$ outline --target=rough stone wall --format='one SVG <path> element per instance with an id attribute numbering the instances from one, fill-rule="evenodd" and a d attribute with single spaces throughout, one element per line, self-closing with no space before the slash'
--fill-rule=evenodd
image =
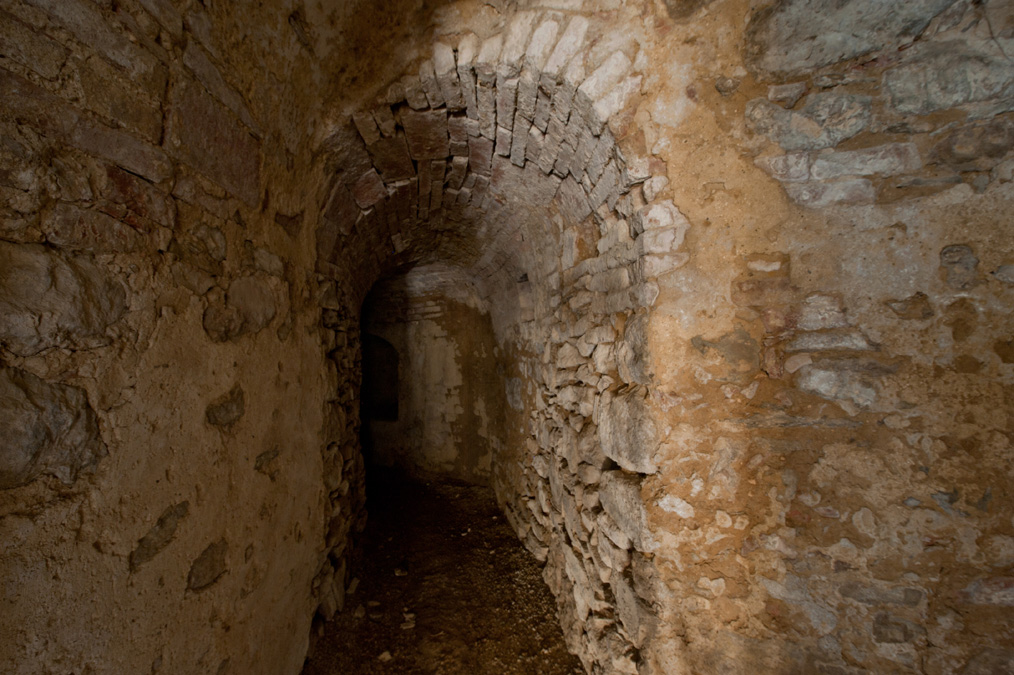
<path id="1" fill-rule="evenodd" d="M 386 466 L 396 466 L 411 473 L 440 474 L 483 484 L 489 481 L 491 467 L 502 450 L 504 391 L 489 314 L 460 272 L 441 266 L 420 266 L 403 276 L 380 282 L 364 302 L 363 332 L 386 340 L 397 351 L 397 420 L 363 419 L 362 424 L 368 429 L 369 447 L 363 447 L 367 459 Z"/>
<path id="2" fill-rule="evenodd" d="M 377 279 L 435 263 L 458 270 L 488 311 L 502 371 L 503 435 L 491 462 L 491 482 L 512 524 L 545 568 L 569 643 L 591 672 L 1003 672 L 1012 668 L 1011 410 L 1014 256 L 1006 215 L 1011 209 L 1012 20 L 1002 2 L 644 1 L 453 2 L 425 13 L 417 7 L 272 3 L 238 11 L 148 0 L 102 3 L 33 1 L 2 4 L 3 169 L 2 292 L 0 414 L 14 433 L 0 473 L 0 545 L 10 610 L 0 624 L 7 669 L 297 671 L 309 629 L 342 608 L 349 534 L 363 523 L 358 409 L 360 307 Z"/>
<path id="3" fill-rule="evenodd" d="M 570 644 L 593 672 L 741 672 L 762 665 L 773 672 L 1003 669 L 1011 657 L 1006 611 L 1010 536 L 996 475 L 1009 465 L 1009 245 L 1001 219 L 1011 195 L 1005 182 L 1008 18 L 994 6 L 946 2 L 869 6 L 781 2 L 757 10 L 740 3 L 627 12 L 619 4 L 587 8 L 588 23 L 559 79 L 539 73 L 580 18 L 535 6 L 474 39 L 457 27 L 438 39 L 431 61 L 387 91 L 373 110 L 352 116 L 368 152 L 346 180 L 363 230 L 380 244 L 360 249 L 364 259 L 383 247 L 405 260 L 431 249 L 469 269 L 487 298 L 506 364 L 507 436 L 493 484 L 517 531 L 546 566 Z M 445 181 L 389 170 L 392 148 L 407 161 L 436 165 Z M 603 165 L 581 150 L 584 130 L 603 144 Z M 596 93 L 564 112 L 554 102 L 567 91 Z M 620 179 L 603 182 L 599 167 L 611 164 Z M 414 249 L 432 231 L 451 233 Z"/>
<path id="4" fill-rule="evenodd" d="M 297 95 L 312 77 L 305 49 L 281 10 L 264 10 L 249 19 L 276 38 L 269 68 L 280 80 L 264 80 L 263 43 L 239 39 L 223 9 L 207 10 L 199 3 L 152 0 L 111 2 L 33 0 L 1 3 L 0 18 L 0 430 L 0 574 L 4 608 L 0 622 L 0 671 L 14 673 L 84 672 L 297 672 L 302 665 L 314 610 L 333 611 L 345 586 L 340 567 L 357 487 L 356 441 L 343 422 L 354 417 L 355 345 L 342 344 L 336 367 L 324 357 L 333 333 L 322 331 L 318 284 L 313 274 L 316 184 L 307 155 L 315 103 Z"/>

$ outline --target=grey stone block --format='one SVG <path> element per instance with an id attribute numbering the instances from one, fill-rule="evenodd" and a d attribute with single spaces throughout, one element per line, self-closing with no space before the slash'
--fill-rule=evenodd
<path id="1" fill-rule="evenodd" d="M 82 470 L 95 465 L 106 453 L 106 448 L 99 435 L 98 422 L 84 390 L 68 385 L 49 383 L 25 371 L 13 368 L 0 368 L 0 426 L 4 431 L 4 439 L 0 446 L 0 490 L 15 488 L 29 483 L 44 475 L 53 475 L 66 484 L 72 484 Z"/>

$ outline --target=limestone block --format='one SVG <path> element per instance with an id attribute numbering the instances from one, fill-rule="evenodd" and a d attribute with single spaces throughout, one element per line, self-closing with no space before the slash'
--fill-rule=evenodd
<path id="1" fill-rule="evenodd" d="M 596 372 L 601 373 L 608 373 L 613 369 L 615 360 L 613 345 L 607 344 L 598 344 L 595 348 L 591 356 L 593 366 Z"/>
<path id="2" fill-rule="evenodd" d="M 542 150 L 538 162 L 539 168 L 545 173 L 550 173 L 553 169 L 559 155 L 559 148 L 566 134 L 566 127 L 561 121 L 556 118 L 551 118 L 547 130 L 544 140 Z"/>
<path id="3" fill-rule="evenodd" d="M 877 174 L 888 176 L 917 171 L 922 167 L 922 162 L 918 149 L 914 143 L 891 143 L 860 150 L 822 153 L 815 157 L 810 173 L 813 179 L 818 180 L 834 179 L 844 176 L 861 176 Z"/>
<path id="4" fill-rule="evenodd" d="M 623 267 L 619 267 L 601 272 L 590 276 L 586 284 L 587 289 L 593 292 L 604 293 L 609 293 L 629 288 L 631 281 L 629 273 L 627 269 Z"/>
<path id="5" fill-rule="evenodd" d="M 568 178 L 562 182 L 556 197 L 560 205 L 560 210 L 572 224 L 577 225 L 590 215 L 592 210 L 583 188 L 572 179 Z"/>
<path id="6" fill-rule="evenodd" d="M 413 110 L 423 110 L 429 107 L 429 103 L 423 90 L 421 82 L 418 76 L 406 75 L 400 81 L 404 90 L 407 103 Z"/>
<path id="7" fill-rule="evenodd" d="M 0 242 L 0 317 L 0 342 L 13 353 L 20 356 L 30 356 L 52 347 L 85 348 L 106 344 L 105 330 L 122 317 L 126 309 L 126 299 L 123 287 L 87 258 L 61 255 L 43 246 Z"/>
<path id="8" fill-rule="evenodd" d="M 874 51 L 909 41 L 926 27 L 933 17 L 951 5 L 954 0 L 886 0 L 871 6 L 838 3 L 833 0 L 786 0 L 773 6 L 772 11 L 754 13 L 747 30 L 746 61 L 751 70 L 765 77 L 783 77 L 810 72 L 819 68 Z"/>
<path id="9" fill-rule="evenodd" d="M 806 365 L 799 370 L 795 382 L 796 386 L 805 391 L 811 392 L 828 399 L 850 404 L 842 407 L 850 414 L 857 413 L 856 407 L 866 408 L 874 404 L 877 398 L 877 391 L 871 382 L 860 373 L 845 369 L 838 369 L 815 365 Z"/>
<path id="10" fill-rule="evenodd" d="M 510 130 L 498 126 L 496 130 L 496 155 L 503 157 L 508 157 L 510 154 L 512 142 L 512 135 Z"/>
<path id="11" fill-rule="evenodd" d="M 226 83 L 219 71 L 208 58 L 204 50 L 194 41 L 189 41 L 184 52 L 183 61 L 194 73 L 211 94 L 224 104 L 251 130 L 257 131 L 258 127 L 243 99 L 238 92 Z"/>
<path id="12" fill-rule="evenodd" d="M 473 171 L 480 175 L 489 177 L 491 170 L 491 165 L 494 146 L 493 141 L 483 136 L 470 137 L 468 141 L 469 147 L 469 165 Z"/>
<path id="13" fill-rule="evenodd" d="M 661 444 L 652 411 L 646 398 L 646 392 L 640 388 L 634 388 L 621 394 L 612 395 L 607 392 L 602 395 L 598 430 L 602 451 L 626 470 L 648 474 L 656 472 L 658 467 L 655 456 Z"/>
<path id="14" fill-rule="evenodd" d="M 476 59 L 474 68 L 479 84 L 492 88 L 496 81 L 496 67 L 498 63 L 503 46 L 503 34 L 496 34 L 487 39 L 483 42 Z"/>
<path id="15" fill-rule="evenodd" d="M 1014 71 L 1006 58 L 997 54 L 991 46 L 971 45 L 964 41 L 951 41 L 920 46 L 908 52 L 908 61 L 884 73 L 883 88 L 892 107 L 900 113 L 923 114 L 967 104 L 987 101 L 1002 96 L 1006 102 L 1001 109 L 1008 110 L 1013 101 L 1009 89 L 1014 80 Z"/>
<path id="16" fill-rule="evenodd" d="M 438 108 L 444 105 L 445 101 L 438 82 L 433 62 L 432 60 L 427 60 L 420 65 L 419 72 L 419 81 L 430 108 Z"/>
<path id="17" fill-rule="evenodd" d="M 187 588 L 192 591 L 201 591 L 211 586 L 223 576 L 228 570 L 227 559 L 229 548 L 227 541 L 223 538 L 211 544 L 193 561 L 188 577 Z"/>
<path id="18" fill-rule="evenodd" d="M 370 208 L 387 197 L 387 189 L 380 176 L 375 169 L 371 168 L 352 186 L 352 193 L 353 197 L 360 208 L 365 209 Z"/>
<path id="19" fill-rule="evenodd" d="M 363 111 L 359 111 L 352 114 L 352 121 L 359 133 L 366 145 L 380 140 L 380 131 L 377 127 L 377 123 L 373 120 L 373 116 Z"/>
<path id="20" fill-rule="evenodd" d="M 238 277 L 230 284 L 228 292 L 224 298 L 209 305 L 204 314 L 203 324 L 206 332 L 215 341 L 233 340 L 247 333 L 256 333 L 264 329 L 275 318 L 276 310 L 273 290 L 267 280 L 259 276 L 250 276 Z"/>
<path id="21" fill-rule="evenodd" d="M 543 69 L 550 54 L 554 47 L 559 29 L 559 23 L 551 19 L 546 19 L 537 27 L 533 33 L 524 58 L 524 65 L 536 73 L 536 78 Z"/>
<path id="22" fill-rule="evenodd" d="M 183 501 L 165 509 L 151 528 L 138 542 L 137 546 L 131 553 L 129 559 L 129 565 L 131 572 L 135 571 L 143 564 L 151 560 L 171 543 L 179 525 L 186 517 L 189 511 L 189 502 Z"/>
<path id="23" fill-rule="evenodd" d="M 175 39 L 180 40 L 183 34 L 183 22 L 182 17 L 170 0 L 139 0 L 141 6 L 145 8 Z"/>
<path id="24" fill-rule="evenodd" d="M 167 133 L 167 146 L 171 153 L 251 206 L 259 201 L 260 190 L 260 143 L 238 121 L 228 109 L 213 98 L 202 87 L 188 81 L 172 88 L 172 104 Z"/>
<path id="25" fill-rule="evenodd" d="M 633 96 L 640 91 L 642 79 L 641 75 L 633 75 L 626 78 L 593 104 L 593 119 L 599 120 L 601 124 L 605 124 L 612 116 L 626 108 Z"/>
<path id="26" fill-rule="evenodd" d="M 533 123 L 540 131 L 545 132 L 548 125 L 551 113 L 551 104 L 552 98 L 544 91 L 540 89 L 537 95 L 536 105 L 533 117 Z"/>
<path id="27" fill-rule="evenodd" d="M 405 136 L 399 135 L 391 138 L 383 138 L 368 147 L 369 154 L 374 165 L 384 181 L 389 183 L 401 180 L 407 180 L 415 175 L 415 170 L 409 152 Z"/>
<path id="28" fill-rule="evenodd" d="M 782 104 L 788 108 L 792 108 L 805 94 L 807 90 L 807 86 L 806 82 L 794 82 L 790 83 L 769 86 L 767 98 L 771 101 Z"/>
<path id="29" fill-rule="evenodd" d="M 970 246 L 961 244 L 945 246 L 939 253 L 940 265 L 943 269 L 947 285 L 957 290 L 967 290 L 978 284 L 978 269 L 979 260 Z"/>
<path id="30" fill-rule="evenodd" d="M 430 164 L 430 180 L 431 188 L 429 208 L 431 212 L 441 208 L 446 169 L 446 160 L 433 160 Z"/>
<path id="31" fill-rule="evenodd" d="M 615 141 L 609 131 L 605 130 L 597 140 L 590 156 L 586 169 L 587 176 L 593 184 L 599 181 L 606 166 L 613 158 L 615 145 Z"/>
<path id="32" fill-rule="evenodd" d="M 242 388 L 238 383 L 226 394 L 216 399 L 207 406 L 205 418 L 209 424 L 228 429 L 243 417 L 245 410 L 245 396 Z"/>
<path id="33" fill-rule="evenodd" d="M 594 118 L 593 106 L 595 102 L 601 99 L 620 83 L 630 70 L 632 65 L 628 57 L 621 50 L 612 54 L 578 87 L 578 91 L 575 101 L 578 111 L 585 120 L 591 122 Z"/>
<path id="34" fill-rule="evenodd" d="M 803 152 L 767 157 L 756 158 L 755 164 L 777 180 L 784 182 L 797 182 L 809 180 L 811 159 L 810 153 Z"/>
<path id="35" fill-rule="evenodd" d="M 0 447 L 0 489 L 9 489 L 28 484 L 44 474 L 55 476 L 65 484 L 72 484 L 82 470 L 92 466 L 106 454 L 106 448 L 99 435 L 98 422 L 84 390 L 64 384 L 49 383 L 27 372 L 13 368 L 0 368 L 0 426 L 4 431 L 4 440 Z"/>
<path id="36" fill-rule="evenodd" d="M 867 179 L 846 179 L 827 183 L 811 181 L 785 184 L 785 189 L 790 198 L 802 205 L 812 208 L 820 208 L 836 204 L 869 204 L 875 200 L 875 191 L 871 182 Z"/>
<path id="37" fill-rule="evenodd" d="M 468 163 L 467 157 L 453 157 L 450 170 L 447 176 L 448 189 L 456 190 L 460 189 L 464 181 Z"/>
<path id="38" fill-rule="evenodd" d="M 472 33 L 466 33 L 459 42 L 457 57 L 457 72 L 463 100 L 466 107 L 468 119 L 479 120 L 476 93 L 476 80 L 473 65 L 479 53 L 480 45 L 478 37 Z"/>
<path id="39" fill-rule="evenodd" d="M 638 596 L 625 576 L 621 574 L 611 575 L 610 583 L 616 602 L 616 607 L 620 622 L 634 646 L 640 648 L 652 633 L 657 622 L 657 618 L 650 609 Z"/>
<path id="40" fill-rule="evenodd" d="M 802 108 L 798 111 L 787 110 L 765 99 L 754 99 L 747 104 L 746 113 L 747 122 L 755 132 L 765 135 L 788 151 L 821 149 L 833 146 L 856 135 L 868 126 L 871 116 L 872 99 L 868 96 L 824 92 L 810 95 Z"/>
<path id="41" fill-rule="evenodd" d="M 0 12 L 0 53 L 48 79 L 56 78 L 67 58 L 68 50 L 57 42 L 34 30 L 13 16 L 5 12 Z"/>
<path id="42" fill-rule="evenodd" d="M 42 217 L 41 228 L 49 243 L 72 250 L 106 253 L 124 253 L 136 251 L 143 247 L 144 240 L 143 235 L 128 225 L 96 209 L 84 209 L 72 204 L 60 203 Z"/>
<path id="43" fill-rule="evenodd" d="M 574 15 L 571 19 L 548 59 L 542 73 L 542 86 L 549 90 L 558 83 L 566 67 L 575 57 L 583 46 L 589 23 L 586 18 Z"/>
<path id="44" fill-rule="evenodd" d="M 648 314 L 641 313 L 635 315 L 628 320 L 624 329 L 623 339 L 615 345 L 616 366 L 621 379 L 625 382 L 632 384 L 646 385 L 650 384 L 652 378 L 648 337 Z"/>
<path id="45" fill-rule="evenodd" d="M 452 143 L 468 143 L 469 137 L 467 126 L 468 118 L 458 115 L 448 117 L 447 124 L 449 136 Z"/>
<path id="46" fill-rule="evenodd" d="M 526 161 L 536 163 L 541 156 L 545 142 L 545 136 L 533 125 L 529 130 L 528 136 L 529 136 L 526 146 Z"/>
<path id="47" fill-rule="evenodd" d="M 481 85 L 477 85 L 477 105 L 479 118 L 480 130 L 481 135 L 492 140 L 495 139 L 497 125 L 496 120 L 496 92 L 494 86 Z"/>
<path id="48" fill-rule="evenodd" d="M 531 122 L 518 110 L 515 116 L 512 138 L 510 157 L 512 163 L 519 167 L 524 165 L 526 157 L 527 142 L 529 137 L 529 130 L 531 127 Z"/>
<path id="49" fill-rule="evenodd" d="M 404 128 L 410 156 L 416 160 L 438 159 L 445 158 L 450 154 L 447 113 L 443 110 L 420 112 L 406 110 L 402 112 L 401 121 Z"/>
<path id="50" fill-rule="evenodd" d="M 522 71 L 519 81 L 517 95 L 517 112 L 530 121 L 534 119 L 536 104 L 538 93 L 538 72 L 526 65 Z"/>
<path id="51" fill-rule="evenodd" d="M 820 294 L 812 294 L 805 299 L 800 308 L 796 323 L 796 327 L 801 330 L 810 331 L 826 330 L 846 327 L 848 323 L 840 299 L 832 295 Z"/>
<path id="52" fill-rule="evenodd" d="M 29 0 L 29 4 L 47 13 L 52 20 L 131 75 L 131 79 L 143 89 L 149 91 L 163 91 L 166 78 L 165 69 L 155 56 L 129 40 L 124 33 L 116 30 L 113 23 L 107 20 L 97 6 L 93 3 L 81 0 Z"/>
<path id="53" fill-rule="evenodd" d="M 648 526 L 646 509 L 640 494 L 640 477 L 618 470 L 603 472 L 600 484 L 600 498 L 605 514 L 616 524 L 603 526 L 603 518 L 598 519 L 600 527 L 619 547 L 626 548 L 621 542 L 625 539 L 636 549 L 643 552 L 649 552 L 658 547 Z M 611 531 L 618 530 L 622 537 Z M 620 538 L 619 543 L 614 537 Z"/>
<path id="54" fill-rule="evenodd" d="M 506 30 L 498 67 L 498 83 L 508 79 L 515 78 L 519 75 L 522 62 L 526 49 L 537 15 L 531 11 L 520 11 L 515 14 Z"/>
<path id="55" fill-rule="evenodd" d="M 498 78 L 496 89 L 496 117 L 498 126 L 505 128 L 510 128 L 513 120 L 516 108 L 516 102 L 519 78 L 515 77 L 510 79 Z"/>
<path id="56" fill-rule="evenodd" d="M 453 111 L 465 109 L 465 100 L 463 96 L 458 76 L 453 48 L 444 43 L 435 43 L 433 53 L 433 62 L 438 85 L 448 110 Z"/>
<path id="57" fill-rule="evenodd" d="M 606 203 L 611 211 L 619 198 L 621 189 L 620 182 L 620 172 L 615 162 L 610 161 L 606 166 L 598 180 L 596 181 L 595 186 L 589 195 L 589 203 L 594 210 L 604 203 Z"/>
<path id="58" fill-rule="evenodd" d="M 564 343 L 558 351 L 556 361 L 556 367 L 559 369 L 565 369 L 574 368 L 584 363 L 585 360 L 574 345 L 569 343 Z"/>
<path id="59" fill-rule="evenodd" d="M 382 104 L 373 109 L 372 115 L 383 137 L 393 137 L 396 133 L 397 123 L 390 107 L 386 104 Z"/>
<path id="60" fill-rule="evenodd" d="M 962 126 L 946 134 L 935 144 L 930 153 L 930 162 L 943 164 L 957 171 L 983 171 L 990 170 L 998 177 L 1002 176 L 1006 167 L 997 164 L 1014 146 L 1014 122 L 1004 118 L 995 118 L 984 123 L 975 123 Z"/>

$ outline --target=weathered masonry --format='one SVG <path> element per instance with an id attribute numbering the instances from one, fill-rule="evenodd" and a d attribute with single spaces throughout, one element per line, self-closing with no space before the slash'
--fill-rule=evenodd
<path id="1" fill-rule="evenodd" d="M 0 0 L 0 671 L 15 673 L 298 673 L 320 625 L 345 610 L 349 553 L 366 518 L 363 445 L 381 462 L 490 483 L 512 528 L 543 566 L 569 647 L 591 673 L 1014 673 L 1014 6 L 1002 0 L 473 0 L 421 1 Z"/>

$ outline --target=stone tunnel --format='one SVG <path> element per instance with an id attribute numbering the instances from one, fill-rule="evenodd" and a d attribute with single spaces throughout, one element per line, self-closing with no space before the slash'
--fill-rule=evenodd
<path id="1" fill-rule="evenodd" d="M 350 561 L 370 511 L 366 461 L 488 485 L 512 531 L 541 568 L 566 645 L 587 673 L 1014 673 L 1014 55 L 1014 7 L 1003 0 L 272 0 L 1 0 L 0 38 L 0 671 L 14 673 L 299 673 L 322 629 L 352 609 Z"/>

